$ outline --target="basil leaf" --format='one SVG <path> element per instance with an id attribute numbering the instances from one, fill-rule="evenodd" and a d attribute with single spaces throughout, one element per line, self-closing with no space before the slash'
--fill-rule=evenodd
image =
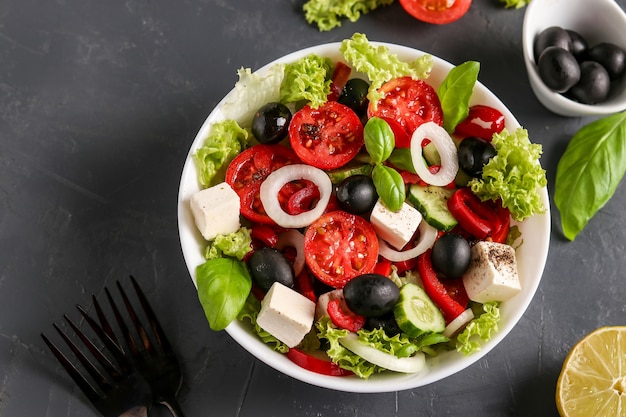
<path id="1" fill-rule="evenodd" d="M 395 146 L 395 141 L 392 129 L 386 121 L 377 117 L 373 117 L 369 119 L 364 127 L 364 140 L 366 149 L 374 163 L 382 163 L 390 156 Z"/>
<path id="2" fill-rule="evenodd" d="M 415 174 L 416 172 L 413 163 L 410 148 L 395 148 L 388 160 L 389 163 L 402 170 L 410 172 Z"/>
<path id="3" fill-rule="evenodd" d="M 449 72 L 437 91 L 441 104 L 444 115 L 444 122 L 443 127 L 451 134 L 458 124 L 468 116 L 469 110 L 469 102 L 472 95 L 474 86 L 477 80 L 480 68 L 480 64 L 475 61 L 468 61 L 455 67 Z"/>
<path id="4" fill-rule="evenodd" d="M 233 258 L 217 258 L 208 261 L 196 268 L 196 281 L 198 289 L 198 295 L 211 329 L 216 331 L 225 329 L 237 316 L 243 307 L 250 291 L 252 281 L 246 266 L 243 262 Z"/>
<path id="5" fill-rule="evenodd" d="M 572 138 L 558 164 L 556 174 L 554 199 L 556 205 L 560 212 L 563 232 L 566 238 L 572 241 L 581 230 L 585 227 L 587 223 L 606 203 L 613 195 L 626 172 L 626 112 L 621 112 L 595 121 L 581 128 Z"/>
<path id="6" fill-rule="evenodd" d="M 372 179 L 377 192 L 384 205 L 390 210 L 394 212 L 400 210 L 406 198 L 406 191 L 404 183 L 400 175 L 395 169 L 381 164 L 377 164 L 372 171 Z"/>

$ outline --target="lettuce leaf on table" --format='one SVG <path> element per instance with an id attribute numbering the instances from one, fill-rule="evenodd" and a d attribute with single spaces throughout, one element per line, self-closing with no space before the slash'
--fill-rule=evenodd
<path id="1" fill-rule="evenodd" d="M 311 24 L 317 24 L 320 31 L 328 31 L 336 27 L 341 26 L 341 19 L 346 18 L 352 22 L 356 22 L 362 14 L 365 14 L 381 6 L 393 4 L 393 0 L 310 0 L 303 5 L 306 21 Z"/>

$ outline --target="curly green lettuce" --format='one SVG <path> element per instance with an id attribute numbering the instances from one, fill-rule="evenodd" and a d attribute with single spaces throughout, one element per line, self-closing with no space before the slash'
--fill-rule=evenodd
<path id="1" fill-rule="evenodd" d="M 519 128 L 510 134 L 506 129 L 494 135 L 491 142 L 494 146 L 497 154 L 484 166 L 481 178 L 474 178 L 468 184 L 473 192 L 484 201 L 501 199 L 503 207 L 508 208 L 513 219 L 520 221 L 535 214 L 544 213 L 545 209 L 539 190 L 547 184 L 546 176 L 538 161 L 542 153 L 542 148 L 540 144 L 534 144 L 529 141 L 528 133 L 524 128 Z"/>
<path id="2" fill-rule="evenodd" d="M 314 54 L 310 54 L 292 63 L 286 65 L 284 71 L 284 77 L 280 89 L 280 101 L 284 103 L 294 103 L 302 101 L 308 102 L 312 108 L 316 108 L 326 102 L 327 97 L 330 92 L 331 79 L 334 66 L 331 58 L 324 58 Z"/>
<path id="3" fill-rule="evenodd" d="M 362 14 L 365 14 L 379 7 L 393 3 L 393 0 L 310 0 L 303 5 L 306 21 L 310 24 L 317 24 L 320 31 L 328 31 L 336 27 L 341 26 L 341 19 L 346 18 L 352 22 L 356 22 Z"/>
<path id="4" fill-rule="evenodd" d="M 217 235 L 211 242 L 209 242 L 204 254 L 205 259 L 209 260 L 226 256 L 242 260 L 245 255 L 252 250 L 252 245 L 251 230 L 244 227 L 242 227 L 235 232 Z"/>
<path id="5" fill-rule="evenodd" d="M 285 344 L 260 327 L 257 322 L 257 318 L 261 307 L 261 303 L 255 296 L 250 293 L 245 302 L 237 317 L 240 322 L 245 320 L 249 321 L 253 329 L 262 341 L 266 344 L 273 350 L 282 353 L 286 353 L 289 351 L 289 347 Z"/>
<path id="6" fill-rule="evenodd" d="M 493 335 L 498 332 L 500 319 L 500 312 L 496 302 L 490 302 L 482 305 L 483 313 L 469 323 L 463 331 L 457 337 L 456 348 L 458 352 L 467 355 L 481 350 L 481 341 L 489 341 Z"/>
<path id="7" fill-rule="evenodd" d="M 201 147 L 192 156 L 198 172 L 198 180 L 201 186 L 206 188 L 223 181 L 226 169 L 228 165 L 236 155 L 237 155 L 247 146 L 248 132 L 239 126 L 237 122 L 233 120 L 225 120 L 212 124 L 210 130 Z"/>
<path id="8" fill-rule="evenodd" d="M 346 60 L 352 67 L 355 70 L 366 74 L 370 81 L 370 86 L 368 94 L 368 99 L 375 105 L 382 94 L 377 91 L 384 83 L 394 78 L 405 76 L 410 76 L 416 79 L 425 79 L 429 76 L 433 66 L 433 60 L 432 56 L 427 54 L 411 62 L 406 62 L 399 59 L 397 55 L 390 52 L 386 46 L 382 45 L 374 45 L 367 39 L 366 35 L 359 33 L 355 33 L 351 38 L 343 41 L 341 45 L 340 50 Z"/>
<path id="9" fill-rule="evenodd" d="M 504 3 L 506 8 L 509 8 L 514 7 L 517 9 L 524 7 L 529 4 L 531 0 L 500 0 L 501 3 Z"/>

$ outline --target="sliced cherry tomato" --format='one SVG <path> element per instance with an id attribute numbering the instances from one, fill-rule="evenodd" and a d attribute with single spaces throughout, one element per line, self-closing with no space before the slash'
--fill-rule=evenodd
<path id="1" fill-rule="evenodd" d="M 268 224 L 275 224 L 264 211 L 260 198 L 260 186 L 263 180 L 273 171 L 283 166 L 300 162 L 296 154 L 287 146 L 259 144 L 249 148 L 237 155 L 229 165 L 226 172 L 225 180 L 239 196 L 241 201 L 241 214 L 245 217 L 254 222 Z"/>
<path id="2" fill-rule="evenodd" d="M 498 110 L 492 107 L 484 105 L 475 105 L 470 107 L 468 116 L 456 126 L 454 134 L 464 137 L 468 137 L 472 136 L 479 137 L 490 142 L 495 133 L 499 133 L 505 128 L 505 119 L 503 114 Z"/>
<path id="3" fill-rule="evenodd" d="M 351 72 L 351 67 L 340 61 L 335 64 L 335 66 L 333 73 L 331 85 L 330 87 L 331 91 L 326 100 L 336 101 L 340 96 L 344 87 L 349 79 Z"/>
<path id="4" fill-rule="evenodd" d="M 363 133 L 363 126 L 357 114 L 350 108 L 335 101 L 328 101 L 316 109 L 307 105 L 293 115 L 289 128 L 289 137 L 291 146 L 296 154 L 303 162 L 321 169 L 334 169 L 342 166 L 354 158 L 364 144 Z"/>
<path id="5" fill-rule="evenodd" d="M 429 23 L 436 24 L 445 24 L 453 22 L 461 18 L 469 10 L 472 0 L 399 0 L 402 7 L 411 15 L 419 20 Z"/>
<path id="6" fill-rule="evenodd" d="M 392 118 L 382 118 L 387 122 L 391 129 L 394 135 L 395 147 L 398 148 L 410 148 L 411 135 L 409 135 L 407 131 L 399 122 Z"/>
<path id="7" fill-rule="evenodd" d="M 378 240 L 375 232 L 371 224 L 361 217 L 342 211 L 333 211 L 323 215 L 311 224 L 305 232 L 304 250 L 306 263 L 313 274 L 322 282 L 334 288 L 343 288 L 347 282 L 358 275 L 373 272 L 378 259 Z"/>
<path id="8" fill-rule="evenodd" d="M 377 103 L 370 102 L 368 109 L 368 117 L 380 117 L 386 120 L 391 119 L 402 125 L 409 139 L 417 127 L 426 122 L 431 121 L 441 126 L 443 122 L 443 111 L 436 90 L 423 80 L 415 80 L 408 76 L 393 79 L 381 86 L 379 91 L 383 96 Z"/>
<path id="9" fill-rule="evenodd" d="M 348 330 L 352 332 L 356 332 L 364 326 L 366 322 L 366 318 L 349 310 L 342 299 L 333 299 L 328 302 L 327 308 L 327 312 L 333 324 L 339 328 Z"/>
<path id="10" fill-rule="evenodd" d="M 328 358 L 321 358 L 295 348 L 290 348 L 286 355 L 294 363 L 303 368 L 316 373 L 333 376 L 346 376 L 353 375 L 353 371 L 345 370 L 334 363 Z"/>

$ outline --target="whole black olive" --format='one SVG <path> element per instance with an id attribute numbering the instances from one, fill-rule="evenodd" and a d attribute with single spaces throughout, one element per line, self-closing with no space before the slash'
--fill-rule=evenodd
<path id="1" fill-rule="evenodd" d="M 607 97 L 610 91 L 610 76 L 604 67 L 600 64 L 594 61 L 585 61 L 580 65 L 581 71 L 581 76 L 580 81 L 567 92 L 573 99 L 585 104 L 595 104 L 604 101 Z"/>
<path id="2" fill-rule="evenodd" d="M 562 93 L 568 90 L 580 80 L 580 68 L 576 59 L 571 52 L 559 47 L 552 46 L 547 48 L 541 53 L 538 63 L 538 68 L 539 74 L 543 82 L 551 89 L 557 92 Z"/>
<path id="3" fill-rule="evenodd" d="M 372 330 L 380 328 L 384 331 L 387 336 L 392 337 L 402 332 L 396 321 L 394 314 L 391 314 L 387 314 L 383 316 L 377 317 L 373 317 L 367 318 L 364 328 L 368 330 Z"/>
<path id="4" fill-rule="evenodd" d="M 336 195 L 338 201 L 343 210 L 357 215 L 366 213 L 373 208 L 377 201 L 378 197 L 373 181 L 369 176 L 361 174 L 357 174 L 348 177 L 341 182 L 337 188 Z"/>
<path id="5" fill-rule="evenodd" d="M 388 278 L 379 274 L 371 273 L 373 274 L 363 274 L 352 279 L 343 287 L 343 293 L 345 301 L 349 309 L 355 313 L 367 317 L 379 317 L 391 313 L 398 300 L 400 291 L 396 284 Z"/>
<path id="6" fill-rule="evenodd" d="M 462 139 L 459 145 L 457 154 L 460 168 L 469 175 L 473 177 L 481 177 L 484 165 L 488 163 L 490 159 L 496 155 L 496 151 L 494 147 L 490 142 L 478 137 L 469 137 Z"/>
<path id="7" fill-rule="evenodd" d="M 263 290 L 268 291 L 274 282 L 279 282 L 284 285 L 291 288 L 294 286 L 294 274 L 292 265 L 280 251 L 274 248 L 269 247 L 265 247 L 260 249 L 255 250 L 247 262 L 248 269 L 254 282 Z"/>
<path id="8" fill-rule="evenodd" d="M 367 98 L 369 87 L 369 83 L 362 79 L 358 78 L 354 78 L 347 81 L 338 99 L 338 102 L 351 108 L 357 115 L 362 116 L 364 115 L 368 105 L 369 100 Z"/>
<path id="9" fill-rule="evenodd" d="M 450 279 L 459 278 L 465 273 L 469 266 L 471 259 L 471 250 L 468 241 L 460 235 L 455 233 L 448 233 L 441 236 L 434 244 L 432 250 L 431 257 L 433 269 Z"/>
<path id="10" fill-rule="evenodd" d="M 253 117 L 251 129 L 253 135 L 260 143 L 267 144 L 272 144 L 280 142 L 287 136 L 289 124 L 292 117 L 291 111 L 283 104 L 278 102 L 272 102 L 263 106 L 257 111 Z"/>
<path id="11" fill-rule="evenodd" d="M 589 49 L 587 56 L 589 60 L 600 63 L 607 71 L 612 80 L 619 78 L 624 72 L 626 65 L 626 53 L 617 45 L 605 42 L 596 45 Z"/>
<path id="12" fill-rule="evenodd" d="M 546 48 L 555 46 L 563 49 L 567 51 L 571 51 L 571 39 L 568 32 L 563 28 L 556 26 L 546 28 L 535 37 L 533 48 L 535 62 L 538 62 L 540 55 Z"/>
<path id="13" fill-rule="evenodd" d="M 588 49 L 588 44 L 585 38 L 577 32 L 572 30 L 567 30 L 571 40 L 571 47 L 570 51 L 574 56 L 577 60 L 581 61 Z"/>

